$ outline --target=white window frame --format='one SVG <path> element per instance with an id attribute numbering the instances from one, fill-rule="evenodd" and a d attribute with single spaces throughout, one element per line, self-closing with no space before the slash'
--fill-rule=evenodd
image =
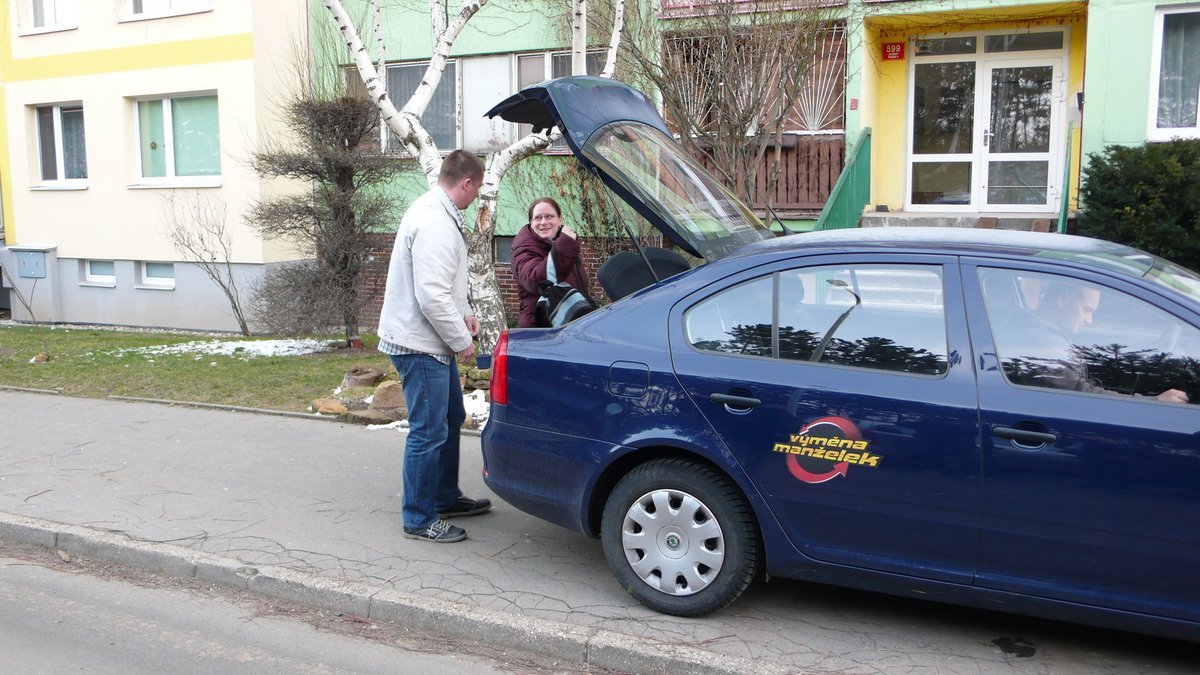
<path id="1" fill-rule="evenodd" d="M 88 178 L 66 178 L 64 148 L 61 117 L 63 108 L 73 109 L 78 108 L 82 114 L 83 108 L 82 103 L 63 103 L 33 106 L 36 144 L 38 186 L 45 188 L 62 189 L 83 189 L 87 187 Z M 48 179 L 42 175 L 42 148 L 41 129 L 38 118 L 38 112 L 43 109 L 52 109 L 53 130 L 56 171 L 58 178 Z M 85 168 L 86 166 L 86 131 L 85 133 Z"/>
<path id="2" fill-rule="evenodd" d="M 1200 117 L 1195 127 L 1161 128 L 1157 126 L 1159 90 L 1161 72 L 1164 24 L 1166 15 L 1200 13 L 1200 5 L 1182 5 L 1158 8 L 1155 14 L 1151 51 L 1150 86 L 1147 122 L 1147 141 L 1168 141 L 1174 138 L 1200 138 Z M 1200 91 L 1196 94 L 1200 99 Z"/>
<path id="3" fill-rule="evenodd" d="M 161 290 L 173 290 L 175 287 L 175 274 L 173 262 L 150 261 L 139 261 L 138 268 L 139 286 L 143 288 Z M 150 265 L 168 265 L 171 269 L 171 277 L 150 275 Z"/>
<path id="4" fill-rule="evenodd" d="M 138 165 L 137 183 L 131 187 L 220 187 L 222 183 L 222 174 L 202 176 L 184 176 L 180 177 L 175 175 L 175 144 L 173 136 L 171 101 L 180 99 L 212 97 L 216 98 L 218 119 L 220 115 L 220 98 L 216 91 L 133 98 L 135 153 Z M 145 176 L 146 168 L 142 165 L 141 148 L 141 113 L 140 102 L 162 101 L 165 162 L 166 176 Z M 218 144 L 222 140 L 218 132 Z"/>
<path id="5" fill-rule="evenodd" d="M 555 56 L 572 55 L 569 50 L 556 49 L 548 50 L 513 53 L 512 58 L 512 79 L 514 94 L 531 84 L 522 85 L 520 81 L 520 60 L 525 57 L 538 56 L 542 57 L 543 73 L 542 82 L 553 78 L 553 65 Z M 560 140 L 542 151 L 546 154 L 570 154 L 570 150 L 565 140 Z M 518 139 L 523 138 L 533 130 L 530 124 L 517 124 L 515 134 Z M 603 58 L 607 56 L 607 50 L 598 48 L 586 50 L 586 57 L 599 56 Z"/>
<path id="6" fill-rule="evenodd" d="M 120 21 L 138 21 L 186 15 L 213 11 L 213 0 L 127 0 L 127 16 Z"/>
<path id="7" fill-rule="evenodd" d="M 75 9 L 77 0 L 21 0 L 21 10 L 24 14 L 21 23 L 21 35 L 28 35 L 74 29 L 78 27 Z M 44 18 L 42 25 L 35 25 L 36 7 L 40 7 Z"/>
<path id="8" fill-rule="evenodd" d="M 93 285 L 107 286 L 111 287 L 116 285 L 115 265 L 115 261 L 111 260 L 89 259 L 82 261 L 84 284 Z M 113 274 L 103 274 L 95 273 L 92 267 L 93 263 L 107 263 L 113 266 Z"/>

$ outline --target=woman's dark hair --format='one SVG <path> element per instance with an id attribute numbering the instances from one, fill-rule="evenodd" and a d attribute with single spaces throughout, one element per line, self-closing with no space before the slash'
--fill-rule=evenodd
<path id="1" fill-rule="evenodd" d="M 551 205 L 558 217 L 561 217 L 562 213 L 560 206 L 553 198 L 548 197 L 545 197 L 534 200 L 529 207 L 527 215 L 528 222 L 532 222 L 533 218 L 533 211 L 538 204 L 545 203 Z"/>

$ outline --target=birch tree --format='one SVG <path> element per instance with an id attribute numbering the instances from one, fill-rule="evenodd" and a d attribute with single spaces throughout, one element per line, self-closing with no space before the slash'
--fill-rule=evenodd
<path id="1" fill-rule="evenodd" d="M 333 16 L 368 93 L 379 109 L 385 123 L 412 156 L 416 157 L 430 186 L 436 185 L 441 156 L 432 137 L 421 124 L 421 119 L 443 74 L 450 49 L 469 20 L 482 9 L 488 0 L 468 0 L 450 23 L 442 24 L 439 0 L 431 0 L 431 20 L 435 49 L 421 83 L 401 109 L 397 110 L 388 95 L 380 72 L 375 67 L 352 21 L 339 0 L 325 0 L 324 4 Z M 478 339 L 481 353 L 490 353 L 506 325 L 504 307 L 491 260 L 491 242 L 496 222 L 500 183 L 504 175 L 515 163 L 545 150 L 561 133 L 555 129 L 523 137 L 506 148 L 490 154 L 485 161 L 485 173 L 478 200 L 474 228 L 469 237 L 470 266 L 469 271 L 472 305 L 480 324 Z M 613 25 L 603 77 L 611 77 L 615 69 L 617 48 L 622 33 L 624 0 L 615 0 Z M 577 12 L 586 12 L 585 0 L 571 0 Z M 573 65 L 573 69 L 580 75 L 582 65 Z"/>

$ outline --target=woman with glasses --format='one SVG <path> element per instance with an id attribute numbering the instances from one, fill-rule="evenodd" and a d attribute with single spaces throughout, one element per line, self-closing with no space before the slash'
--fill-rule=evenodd
<path id="1" fill-rule="evenodd" d="M 565 281 L 586 295 L 588 287 L 587 272 L 582 259 L 577 234 L 571 227 L 563 224 L 559 205 L 553 198 L 545 197 L 535 200 L 531 205 L 528 213 L 529 221 L 514 238 L 512 248 L 512 270 L 518 285 L 520 312 L 518 327 L 534 327 L 539 325 L 536 313 L 536 304 L 542 292 L 538 285 L 547 279 L 547 259 L 553 254 L 553 263 L 557 281 Z"/>

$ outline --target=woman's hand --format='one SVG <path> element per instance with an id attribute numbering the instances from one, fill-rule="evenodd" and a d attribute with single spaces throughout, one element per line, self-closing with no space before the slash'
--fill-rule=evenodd
<path id="1" fill-rule="evenodd" d="M 577 233 L 571 227 L 567 225 L 563 225 L 561 229 L 561 233 L 573 239 L 577 239 Z"/>

